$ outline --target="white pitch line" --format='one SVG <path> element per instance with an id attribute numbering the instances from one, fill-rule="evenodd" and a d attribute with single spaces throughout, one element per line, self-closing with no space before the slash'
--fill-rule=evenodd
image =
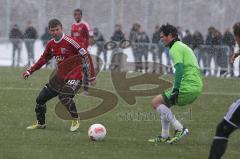
<path id="1" fill-rule="evenodd" d="M 240 92 L 204 92 L 201 94 L 206 95 L 220 95 L 233 96 L 240 96 Z"/>
<path id="2" fill-rule="evenodd" d="M 240 92 L 203 92 L 202 95 L 218 95 L 233 96 L 240 96 Z M 21 90 L 34 91 L 39 91 L 42 89 L 38 88 L 34 88 L 18 87 L 0 87 L 0 90 L 14 90 L 19 91 L 17 90 L 23 91 Z M 107 90 L 105 91 L 109 91 L 114 93 L 112 90 Z"/>
<path id="3" fill-rule="evenodd" d="M 18 87 L 0 87 L 0 90 L 17 90 L 15 91 L 20 90 L 24 90 L 33 91 L 37 91 L 41 89 L 37 88 L 32 88 Z"/>

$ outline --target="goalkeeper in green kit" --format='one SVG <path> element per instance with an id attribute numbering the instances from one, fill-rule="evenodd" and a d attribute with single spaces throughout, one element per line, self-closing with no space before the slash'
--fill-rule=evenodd
<path id="1" fill-rule="evenodd" d="M 178 141 L 183 137 L 188 134 L 189 130 L 185 127 L 179 122 L 171 111 L 170 107 L 174 105 L 180 106 L 184 106 L 193 103 L 197 98 L 201 94 L 203 85 L 201 75 L 200 69 L 195 55 L 192 49 L 183 43 L 178 39 L 178 33 L 176 27 L 169 24 L 161 25 L 160 32 L 160 37 L 166 47 L 169 47 L 169 53 L 174 65 L 175 71 L 175 79 L 174 84 L 172 88 L 168 90 L 166 90 L 161 94 L 153 98 L 152 103 L 153 108 L 159 113 L 161 117 L 161 121 L 162 131 L 160 135 L 153 139 L 147 140 L 150 142 L 159 142 L 172 144 Z M 175 135 L 171 138 L 169 132 L 170 127 L 170 123 L 175 130 Z"/>

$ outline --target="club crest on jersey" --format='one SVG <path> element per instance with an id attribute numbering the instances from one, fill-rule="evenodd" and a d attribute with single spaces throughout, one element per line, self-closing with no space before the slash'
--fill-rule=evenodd
<path id="1" fill-rule="evenodd" d="M 61 48 L 61 53 L 64 54 L 68 51 L 67 50 L 66 48 Z"/>

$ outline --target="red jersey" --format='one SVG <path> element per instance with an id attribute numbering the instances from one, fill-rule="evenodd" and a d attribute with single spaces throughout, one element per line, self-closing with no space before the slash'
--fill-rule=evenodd
<path id="1" fill-rule="evenodd" d="M 28 70 L 31 72 L 33 72 L 39 69 L 45 64 L 53 57 L 55 57 L 57 64 L 57 70 L 56 75 L 62 79 L 67 79 L 82 80 L 82 65 L 84 64 L 87 70 L 88 74 L 88 80 L 91 81 L 95 79 L 95 75 L 94 70 L 92 59 L 90 55 L 84 48 L 80 47 L 79 43 L 73 38 L 64 34 L 63 35 L 60 40 L 56 41 L 54 39 L 50 40 L 47 44 L 44 52 L 41 56 L 39 60 Z"/>
<path id="2" fill-rule="evenodd" d="M 86 49 L 89 47 L 89 38 L 91 35 L 91 30 L 89 24 L 86 22 L 81 20 L 79 23 L 75 22 L 72 24 L 71 29 L 71 36 L 75 38 L 80 42 L 78 43 Z"/>

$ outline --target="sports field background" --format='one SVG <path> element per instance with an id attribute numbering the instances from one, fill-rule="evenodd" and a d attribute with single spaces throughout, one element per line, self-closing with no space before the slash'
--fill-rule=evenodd
<path id="1" fill-rule="evenodd" d="M 48 111 L 46 117 L 47 125 L 47 129 L 28 131 L 24 128 L 34 122 L 35 118 L 34 110 L 36 97 L 41 89 L 47 81 L 51 70 L 42 70 L 37 72 L 27 81 L 23 80 L 20 75 L 24 68 L 16 68 L 0 67 L 0 159 L 22 159 L 29 158 L 40 159 L 44 158 L 49 159 L 74 159 L 78 158 L 89 159 L 101 158 L 108 159 L 145 159 L 149 158 L 154 159 L 206 159 L 208 154 L 217 123 L 220 121 L 231 103 L 240 96 L 240 82 L 239 78 L 213 78 L 209 77 L 204 79 L 204 91 L 200 98 L 198 98 L 194 104 L 186 107 L 176 107 L 173 109 L 177 116 L 190 130 L 190 135 L 185 138 L 175 145 L 168 145 L 164 144 L 156 145 L 147 142 L 148 138 L 154 137 L 160 133 L 160 126 L 159 121 L 152 119 L 143 121 L 136 114 L 143 113 L 141 114 L 154 112 L 150 106 L 151 97 L 137 98 L 137 104 L 133 106 L 129 105 L 118 96 L 118 104 L 116 108 L 109 112 L 96 118 L 81 122 L 81 127 L 79 131 L 74 133 L 69 132 L 70 122 L 62 120 L 56 116 L 54 109 L 57 99 L 52 100 L 48 104 Z M 94 123 L 102 123 L 107 128 L 107 136 L 104 142 L 90 142 L 87 135 L 88 127 Z M 224 159 L 235 159 L 239 158 L 240 132 L 235 132 L 231 137 Z M 113 87 L 107 72 L 103 72 L 98 75 L 98 82 L 96 87 L 111 91 L 117 95 Z M 77 106 L 79 111 L 83 110 L 95 105 L 99 100 L 81 96 L 76 97 Z M 130 113 L 134 115 L 129 117 Z"/>

